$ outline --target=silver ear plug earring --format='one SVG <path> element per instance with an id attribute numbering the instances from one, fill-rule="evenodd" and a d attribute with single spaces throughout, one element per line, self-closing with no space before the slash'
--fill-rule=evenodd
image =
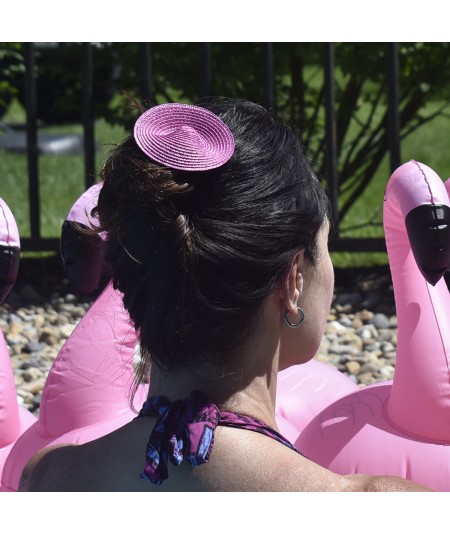
<path id="1" fill-rule="evenodd" d="M 296 307 L 298 308 L 299 320 L 297 323 L 291 323 L 288 318 L 288 312 L 286 312 L 284 320 L 285 320 L 286 325 L 287 325 L 292 328 L 298 328 L 303 322 L 305 318 L 305 315 L 303 311 L 300 307 Z"/>

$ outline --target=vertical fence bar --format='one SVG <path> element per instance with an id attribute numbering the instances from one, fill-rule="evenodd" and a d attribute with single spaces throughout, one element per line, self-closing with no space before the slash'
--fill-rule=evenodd
<path id="1" fill-rule="evenodd" d="M 90 43 L 82 43 L 82 117 L 84 136 L 84 150 L 85 172 L 85 185 L 86 189 L 93 185 L 96 171 L 95 156 L 94 122 L 93 113 L 93 60 L 92 47 Z"/>
<path id="2" fill-rule="evenodd" d="M 29 197 L 30 222 L 31 236 L 31 243 L 37 243 L 40 238 L 40 206 L 39 183 L 38 154 L 37 131 L 37 107 L 36 86 L 35 63 L 35 50 L 34 43 L 25 43 L 24 47 L 25 65 L 25 94 L 26 118 L 27 140 L 27 161 L 28 165 Z"/>
<path id="3" fill-rule="evenodd" d="M 338 184 L 337 161 L 337 141 L 336 126 L 335 103 L 335 80 L 334 76 L 335 66 L 335 49 L 333 43 L 324 43 L 324 64 L 325 86 L 325 116 L 326 130 L 325 139 L 326 143 L 325 152 L 325 162 L 326 176 L 331 206 L 334 229 L 336 236 L 339 234 L 338 201 Z"/>
<path id="4" fill-rule="evenodd" d="M 261 43 L 261 61 L 262 83 L 262 89 L 263 105 L 268 109 L 275 110 L 274 85 L 273 53 L 273 43 Z"/>
<path id="5" fill-rule="evenodd" d="M 398 43 L 387 43 L 387 58 L 388 68 L 387 72 L 388 80 L 388 133 L 390 157 L 390 161 L 391 173 L 401 164 L 400 141 L 400 111 L 399 107 L 400 103 L 400 83 L 399 54 Z"/>
<path id="6" fill-rule="evenodd" d="M 211 43 L 201 43 L 200 46 L 200 97 L 211 95 L 212 85 L 212 58 Z"/>
<path id="7" fill-rule="evenodd" d="M 154 97 L 152 89 L 152 73 L 151 50 L 150 43 L 140 43 L 140 64 L 141 68 L 140 87 L 141 99 L 147 106 L 151 106 L 154 102 Z"/>

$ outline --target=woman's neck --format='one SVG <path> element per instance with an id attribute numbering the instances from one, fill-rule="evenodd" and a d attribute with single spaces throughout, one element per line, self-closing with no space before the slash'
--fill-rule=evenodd
<path id="1" fill-rule="evenodd" d="M 183 367 L 165 375 L 158 366 L 152 365 L 149 396 L 164 395 L 170 400 L 186 399 L 193 390 L 198 390 L 204 394 L 222 410 L 226 410 L 258 418 L 273 428 L 277 428 L 275 417 L 275 405 L 280 345 L 280 325 L 282 325 L 276 299 L 269 299 L 263 308 L 257 328 L 245 346 L 230 358 L 224 357 L 222 362 L 229 362 L 219 370 L 211 364 L 206 364 L 195 367 Z"/>
<path id="2" fill-rule="evenodd" d="M 248 348 L 240 351 L 238 357 L 231 360 L 240 364 L 219 371 L 207 365 L 196 367 L 183 367 L 169 373 L 164 373 L 157 365 L 153 365 L 151 371 L 149 396 L 160 395 L 166 396 L 169 400 L 186 399 L 194 389 L 203 393 L 222 410 L 248 415 L 261 420 L 272 427 L 276 428 L 275 414 L 275 408 L 279 347 L 279 338 L 273 330 L 266 325 L 249 341 Z"/>
<path id="3" fill-rule="evenodd" d="M 247 415 L 260 419 L 269 425 L 275 426 L 274 413 L 276 391 L 276 372 L 268 377 L 256 377 L 249 383 L 244 385 L 237 377 L 225 375 L 219 378 L 207 379 L 198 374 L 198 370 L 180 369 L 174 372 L 167 374 L 162 373 L 160 369 L 154 365 L 151 374 L 149 396 L 162 395 L 173 401 L 180 399 L 187 399 L 192 391 L 197 390 L 206 395 L 210 401 L 218 405 L 220 409 Z"/>

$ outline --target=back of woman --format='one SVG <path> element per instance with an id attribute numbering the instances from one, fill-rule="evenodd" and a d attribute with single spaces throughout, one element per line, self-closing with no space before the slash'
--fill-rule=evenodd
<path id="1" fill-rule="evenodd" d="M 137 381 L 150 381 L 150 394 L 136 419 L 117 431 L 85 445 L 62 447 L 39 453 L 23 471 L 21 490 L 271 491 L 294 490 L 417 490 L 421 488 L 397 478 L 336 475 L 310 462 L 279 433 L 275 419 L 277 371 L 310 360 L 320 345 L 333 294 L 333 271 L 328 251 L 328 200 L 304 156 L 297 135 L 260 106 L 241 100 L 213 99 L 194 106 L 179 104 L 158 105 L 140 114 L 132 135 L 114 150 L 101 173 L 103 185 L 95 211 L 101 224 L 97 232 L 107 232 L 106 257 L 112 269 L 114 285 L 124 294 L 124 304 L 140 335 L 141 363 Z"/>

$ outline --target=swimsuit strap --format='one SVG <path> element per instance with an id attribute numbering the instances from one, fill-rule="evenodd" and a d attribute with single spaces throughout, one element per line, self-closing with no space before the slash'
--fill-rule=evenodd
<path id="1" fill-rule="evenodd" d="M 209 461 L 214 442 L 214 433 L 217 425 L 246 429 L 261 433 L 280 442 L 300 454 L 297 449 L 279 433 L 262 422 L 254 418 L 226 411 L 220 412 L 219 408 L 208 400 L 205 395 L 198 391 L 193 391 L 187 400 L 178 400 L 172 403 L 166 398 L 162 396 L 154 396 L 145 402 L 138 417 L 152 416 L 158 418 L 150 436 L 146 449 L 146 463 L 140 477 L 159 485 L 168 477 L 168 461 L 178 467 L 184 459 L 194 467 Z"/>

